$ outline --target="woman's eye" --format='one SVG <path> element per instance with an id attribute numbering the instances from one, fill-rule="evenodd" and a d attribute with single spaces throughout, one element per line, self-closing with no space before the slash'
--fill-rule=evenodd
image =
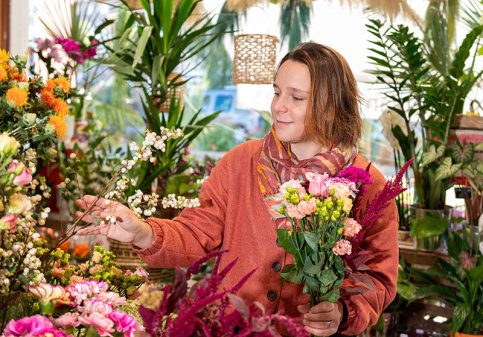
<path id="1" fill-rule="evenodd" d="M 273 95 L 275 96 L 279 96 L 280 94 L 276 92 L 275 91 Z"/>
<path id="2" fill-rule="evenodd" d="M 294 97 L 293 96 L 294 100 L 298 101 L 302 101 L 304 99 L 299 97 Z"/>

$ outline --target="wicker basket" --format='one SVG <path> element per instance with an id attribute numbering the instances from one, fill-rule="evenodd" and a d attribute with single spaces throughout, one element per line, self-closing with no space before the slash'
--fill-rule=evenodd
<path id="1" fill-rule="evenodd" d="M 122 242 L 115 240 L 110 240 L 110 250 L 116 257 L 114 262 L 118 263 L 123 271 L 130 270 L 134 272 L 138 266 L 143 267 L 149 274 L 149 282 L 154 283 L 162 283 L 166 282 L 170 280 L 174 277 L 174 270 L 172 269 L 155 268 L 147 266 L 141 259 L 132 249 L 130 244 Z"/>
<path id="2" fill-rule="evenodd" d="M 159 112 L 164 113 L 169 113 L 170 104 L 173 97 L 173 91 L 175 91 L 175 96 L 176 101 L 180 101 L 180 111 L 182 111 L 184 104 L 184 98 L 185 84 L 178 86 L 174 90 L 171 88 L 168 89 L 166 101 L 162 102 L 160 97 L 153 97 L 153 101 L 158 108 Z M 178 73 L 172 73 L 167 77 L 168 81 L 172 81 L 175 77 L 179 75 Z M 176 80 L 175 83 L 179 83 L 183 81 L 183 79 L 180 75 Z"/>
<path id="3" fill-rule="evenodd" d="M 264 84 L 269 84 L 273 83 L 276 64 L 276 45 L 278 41 L 277 37 L 263 34 L 245 34 L 235 36 L 235 47 L 233 71 L 233 83 Z"/>
<path id="4" fill-rule="evenodd" d="M 142 10 L 143 8 L 139 0 L 125 0 L 129 8 L 134 11 L 137 10 Z M 149 1 L 152 2 L 152 0 Z"/>

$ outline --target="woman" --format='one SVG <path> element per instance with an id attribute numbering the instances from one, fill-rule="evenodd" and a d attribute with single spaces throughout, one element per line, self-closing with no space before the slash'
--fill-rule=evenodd
<path id="1" fill-rule="evenodd" d="M 249 302 L 258 301 L 274 313 L 282 307 L 289 316 L 303 315 L 303 322 L 308 333 L 320 336 L 328 336 L 336 333 L 352 335 L 360 333 L 369 326 L 376 323 L 381 312 L 394 298 L 396 290 L 398 256 L 397 235 L 397 212 L 394 204 L 387 208 L 384 216 L 374 223 L 366 235 L 361 248 L 370 251 L 374 257 L 366 264 L 371 268 L 367 273 L 374 281 L 379 291 L 360 295 L 343 294 L 336 304 L 323 302 L 309 309 L 309 297 L 302 294 L 301 285 L 281 283 L 278 273 L 285 264 L 293 263 L 293 258 L 278 243 L 275 228 L 285 225 L 285 221 L 276 211 L 278 186 L 289 179 L 304 177 L 306 172 L 328 173 L 332 176 L 351 165 L 365 169 L 369 164 L 357 152 L 356 143 L 361 133 L 362 123 L 358 108 L 359 97 L 355 80 L 345 59 L 331 48 L 315 43 L 304 43 L 286 55 L 280 63 L 274 82 L 274 95 L 271 107 L 274 122 L 271 132 L 261 140 L 249 141 L 236 147 L 225 155 L 204 183 L 200 195 L 201 208 L 185 209 L 180 216 L 172 220 L 149 218 L 144 222 L 135 217 L 128 208 L 121 205 L 107 205 L 100 200 L 86 221 L 93 222 L 92 216 L 105 216 L 115 213 L 120 221 L 115 225 L 98 226 L 83 230 L 83 234 L 103 234 L 120 241 L 131 242 L 134 250 L 151 266 L 168 268 L 189 265 L 212 250 L 227 249 L 221 267 L 239 257 L 239 262 L 226 278 L 225 287 L 230 287 L 254 268 L 258 269 L 237 294 Z M 382 175 L 372 166 L 370 173 L 375 182 L 369 186 L 364 198 L 369 201 L 386 184 Z M 76 203 L 84 210 L 95 198 L 88 196 Z M 353 285 L 347 278 L 340 289 Z"/>

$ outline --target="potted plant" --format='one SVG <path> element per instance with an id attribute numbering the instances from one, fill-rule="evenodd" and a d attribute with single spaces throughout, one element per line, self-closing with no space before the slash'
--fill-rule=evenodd
<path id="1" fill-rule="evenodd" d="M 369 71 L 377 77 L 376 83 L 383 86 L 385 95 L 390 101 L 387 108 L 401 117 L 403 122 L 390 128 L 400 148 L 405 161 L 415 158 L 411 166 L 414 176 L 414 189 L 415 201 L 411 208 L 411 236 L 418 238 L 418 248 L 432 250 L 436 248 L 435 244 L 437 240 L 431 241 L 446 232 L 451 216 L 451 209 L 445 205 L 445 191 L 451 187 L 451 178 L 462 166 L 452 163 L 449 143 L 450 137 L 450 128 L 454 121 L 455 115 L 461 113 L 467 96 L 483 72 L 475 70 L 473 66 L 478 51 L 473 52 L 475 43 L 478 45 L 483 26 L 479 25 L 471 30 L 454 54 L 452 62 L 447 72 L 441 72 L 429 63 L 423 43 L 404 25 L 388 26 L 378 20 L 371 20 L 367 27 L 374 38 L 371 59 L 375 69 Z M 466 69 L 465 64 L 471 55 L 470 69 Z"/>
<path id="2" fill-rule="evenodd" d="M 440 297 L 448 303 L 455 310 L 451 320 L 452 327 L 451 330 L 454 337 L 469 335 L 481 335 L 483 330 L 483 288 L 481 285 L 483 282 L 483 245 L 481 233 L 483 229 L 480 227 L 476 242 L 472 245 L 456 232 L 450 231 L 447 239 L 448 247 L 448 259 L 435 258 L 438 268 L 433 267 L 423 272 L 423 271 L 413 269 L 413 275 L 421 282 L 421 286 L 415 292 L 411 300 L 412 301 L 435 295 Z M 453 284 L 454 289 L 442 284 L 437 278 L 444 280 Z"/>

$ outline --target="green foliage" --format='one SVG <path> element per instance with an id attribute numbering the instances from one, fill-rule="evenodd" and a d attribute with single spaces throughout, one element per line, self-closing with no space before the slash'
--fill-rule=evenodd
<path id="1" fill-rule="evenodd" d="M 294 49 L 299 43 L 303 42 L 308 35 L 312 12 L 312 7 L 304 1 L 291 0 L 281 2 L 280 25 L 281 47 L 288 39 L 288 46 L 289 50 Z"/>

